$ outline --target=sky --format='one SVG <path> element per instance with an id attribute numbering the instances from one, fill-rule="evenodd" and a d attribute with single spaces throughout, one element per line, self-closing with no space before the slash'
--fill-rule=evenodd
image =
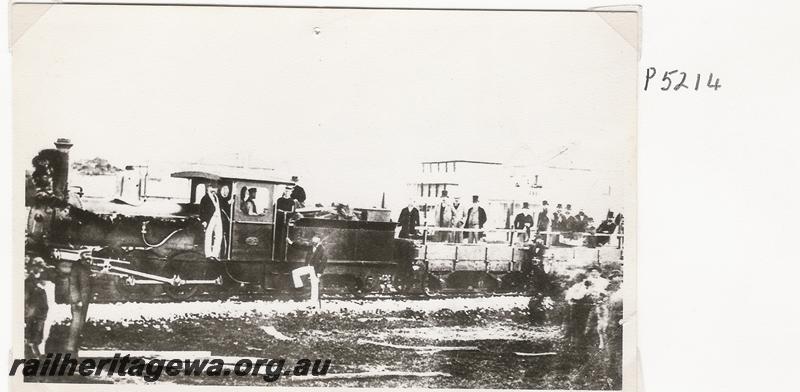
<path id="1" fill-rule="evenodd" d="M 373 205 L 384 191 L 390 203 L 403 203 L 405 187 L 420 170 L 420 161 L 456 159 L 485 160 L 518 165 L 542 165 L 568 145 L 570 151 L 556 158 L 561 166 L 590 167 L 601 177 L 631 178 L 625 164 L 633 159 L 636 121 L 636 51 L 598 15 L 592 13 L 540 12 L 428 11 L 54 5 L 13 46 L 15 156 L 21 163 L 60 136 L 73 140 L 72 159 L 102 157 L 118 164 L 157 164 L 177 167 L 189 161 L 275 168 L 280 173 L 300 175 L 309 194 Z"/>

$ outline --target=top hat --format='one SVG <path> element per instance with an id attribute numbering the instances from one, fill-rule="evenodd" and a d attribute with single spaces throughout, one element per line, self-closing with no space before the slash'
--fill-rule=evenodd
<path id="1" fill-rule="evenodd" d="M 542 205 L 545 206 L 549 205 L 547 201 L 545 199 L 543 202 L 542 200 Z"/>
<path id="2" fill-rule="evenodd" d="M 527 202 L 523 202 L 523 208 L 529 208 L 529 203 Z"/>
<path id="3" fill-rule="evenodd" d="M 473 195 L 472 198 L 473 202 L 478 202 L 479 200 L 479 196 L 477 195 Z"/>
<path id="4" fill-rule="evenodd" d="M 441 197 L 448 197 L 448 191 L 446 190 L 442 190 L 441 193 Z"/>
<path id="5" fill-rule="evenodd" d="M 612 219 L 614 218 L 614 214 L 613 212 L 609 210 L 607 214 L 607 219 Z"/>

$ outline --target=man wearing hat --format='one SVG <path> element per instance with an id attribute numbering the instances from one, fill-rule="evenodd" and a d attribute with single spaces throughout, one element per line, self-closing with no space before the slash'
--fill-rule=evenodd
<path id="1" fill-rule="evenodd" d="M 213 182 L 206 183 L 206 193 L 201 200 L 200 205 L 200 218 L 203 224 L 205 230 L 204 247 L 205 257 L 216 260 L 220 257 L 221 247 L 223 239 L 223 229 L 220 204 L 217 192 L 217 184 Z"/>
<path id="2" fill-rule="evenodd" d="M 571 205 L 568 204 L 566 210 L 562 216 L 562 231 L 572 232 L 576 231 L 575 228 L 577 221 L 571 210 Z"/>
<path id="3" fill-rule="evenodd" d="M 25 358 L 37 358 L 41 356 L 43 345 L 49 332 L 47 317 L 49 309 L 48 298 L 45 288 L 46 280 L 45 274 L 48 267 L 43 258 L 39 257 L 30 257 L 26 254 L 25 259 L 25 266 L 26 278 L 24 282 L 24 315 L 25 327 L 24 331 L 25 345 Z"/>
<path id="4" fill-rule="evenodd" d="M 441 198 L 434 210 L 435 227 L 448 228 L 453 227 L 454 223 L 454 209 L 449 197 L 446 189 L 441 192 Z M 436 241 L 441 242 L 448 242 L 452 241 L 452 232 L 448 231 L 437 231 L 435 234 Z"/>
<path id="5" fill-rule="evenodd" d="M 608 210 L 607 219 L 598 226 L 596 230 L 596 234 L 613 234 L 616 229 L 616 225 L 614 221 L 614 213 Z M 596 246 L 602 246 L 606 244 L 610 241 L 610 236 L 606 236 L 596 235 Z"/>
<path id="6" fill-rule="evenodd" d="M 299 185 L 299 177 L 295 175 L 296 176 L 292 176 L 291 181 L 295 184 L 292 190 L 290 197 L 294 200 L 296 208 L 304 208 L 306 199 L 306 194 L 304 188 Z"/>
<path id="7" fill-rule="evenodd" d="M 514 223 L 514 228 L 517 230 L 521 230 L 522 232 L 517 234 L 519 242 L 527 242 L 530 237 L 530 230 L 534 222 L 533 218 L 533 214 L 529 207 L 529 202 L 523 202 L 523 206 L 519 213 L 515 216 Z"/>
<path id="8" fill-rule="evenodd" d="M 556 207 L 556 211 L 554 211 L 552 221 L 552 231 L 561 231 L 563 222 L 562 205 L 560 202 Z"/>
<path id="9" fill-rule="evenodd" d="M 608 280 L 602 277 L 600 267 L 593 265 L 587 269 L 587 275 L 585 279 L 575 284 L 566 292 L 565 296 L 567 300 L 576 301 L 588 296 L 593 297 L 599 297 L 607 288 L 609 284 Z"/>
<path id="10" fill-rule="evenodd" d="M 548 231 L 548 228 L 550 223 L 550 219 L 548 215 L 549 214 L 548 210 L 549 206 L 547 201 L 545 199 L 542 203 L 542 209 L 539 213 L 537 219 L 536 229 L 537 233 L 542 232 Z"/>
<path id="11" fill-rule="evenodd" d="M 485 211 L 479 204 L 479 195 L 473 195 L 473 205 L 468 209 L 465 224 L 465 228 L 472 229 L 477 228 L 482 229 L 487 219 Z M 483 237 L 483 232 L 469 232 L 469 237 L 470 243 L 477 243 L 479 239 Z"/>
<path id="12" fill-rule="evenodd" d="M 600 294 L 604 293 L 610 283 L 609 280 L 602 277 L 602 272 L 599 266 L 593 265 L 587 269 L 589 276 L 585 279 L 592 282 L 592 287 L 591 294 L 598 296 Z"/>

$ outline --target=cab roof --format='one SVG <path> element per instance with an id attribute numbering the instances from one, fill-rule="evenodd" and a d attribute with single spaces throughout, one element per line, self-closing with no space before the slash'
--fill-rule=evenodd
<path id="1" fill-rule="evenodd" d="M 221 168 L 212 170 L 204 170 L 184 171 L 172 173 L 171 177 L 177 178 L 196 179 L 215 181 L 223 181 L 227 180 L 238 181 L 247 181 L 290 185 L 295 183 L 287 179 L 272 175 L 269 171 L 261 169 L 235 168 Z"/>

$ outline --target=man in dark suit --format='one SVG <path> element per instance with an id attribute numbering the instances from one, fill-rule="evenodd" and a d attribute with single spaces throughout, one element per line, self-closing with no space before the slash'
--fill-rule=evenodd
<path id="1" fill-rule="evenodd" d="M 482 229 L 487 219 L 485 211 L 479 204 L 479 195 L 473 195 L 473 205 L 468 210 L 465 224 L 465 228 L 472 229 L 478 228 Z M 470 243 L 477 243 L 479 239 L 483 237 L 483 232 L 469 232 Z"/>
<path id="2" fill-rule="evenodd" d="M 552 221 L 552 231 L 562 231 L 563 221 L 562 204 L 558 203 L 556 207 L 556 211 L 554 211 Z"/>
<path id="3" fill-rule="evenodd" d="M 306 193 L 303 187 L 299 185 L 299 176 L 292 176 L 291 181 L 295 184 L 293 188 L 291 193 L 290 198 L 293 199 L 297 208 L 303 208 L 305 205 L 306 197 Z"/>
<path id="4" fill-rule="evenodd" d="M 276 200 L 276 217 L 274 255 L 275 259 L 278 260 L 285 261 L 288 229 L 288 225 L 295 207 L 295 202 L 290 196 L 292 188 L 286 187 L 281 197 Z"/>
<path id="5" fill-rule="evenodd" d="M 607 215 L 607 219 L 598 226 L 596 230 L 596 246 L 602 246 L 606 244 L 610 241 L 610 236 L 601 236 L 598 234 L 613 234 L 617 228 L 617 226 L 614 221 L 614 216 L 613 212 L 609 211 Z"/>
<path id="6" fill-rule="evenodd" d="M 44 288 L 46 277 L 45 277 L 47 266 L 43 258 L 39 257 L 30 258 L 26 254 L 25 259 L 26 278 L 24 282 L 24 315 L 25 327 L 24 331 L 25 343 L 25 358 L 31 359 L 40 357 L 43 350 L 40 350 L 40 346 L 43 346 L 45 333 L 50 331 L 45 331 L 46 324 L 49 308 L 47 295 Z"/>
<path id="7" fill-rule="evenodd" d="M 311 241 L 303 240 L 296 245 L 307 248 L 304 266 L 292 270 L 292 278 L 295 289 L 299 289 L 303 287 L 303 277 L 307 275 L 311 288 L 311 299 L 316 305 L 321 307 L 321 300 L 319 296 L 319 290 L 320 278 L 327 264 L 327 257 L 324 246 L 321 243 L 321 239 L 318 235 L 313 235 Z"/>
<path id="8" fill-rule="evenodd" d="M 514 225 L 515 230 L 523 230 L 524 232 L 517 234 L 520 242 L 527 242 L 530 237 L 530 231 L 534 224 L 533 213 L 530 209 L 528 202 L 524 202 L 521 211 L 515 216 Z"/>
<path id="9" fill-rule="evenodd" d="M 291 195 L 293 191 L 289 187 L 285 188 L 281 197 L 277 199 L 276 204 L 276 209 L 280 211 L 287 212 L 293 212 L 295 207 L 295 203 Z"/>
<path id="10" fill-rule="evenodd" d="M 310 246 L 306 254 L 305 262 L 306 266 L 311 266 L 314 270 L 317 276 L 320 277 L 325 269 L 327 262 L 327 257 L 325 249 L 321 242 L 320 236 L 313 235 Z"/>
<path id="11" fill-rule="evenodd" d="M 542 211 L 538 214 L 537 225 L 537 232 L 544 232 L 548 231 L 549 226 L 550 222 L 550 219 L 548 215 L 548 208 L 549 206 L 546 200 L 542 202 Z"/>
<path id="12" fill-rule="evenodd" d="M 408 206 L 402 210 L 398 219 L 398 224 L 401 228 L 399 235 L 400 238 L 416 238 L 416 228 L 420 223 L 419 210 L 413 206 L 413 202 L 409 202 Z"/>

